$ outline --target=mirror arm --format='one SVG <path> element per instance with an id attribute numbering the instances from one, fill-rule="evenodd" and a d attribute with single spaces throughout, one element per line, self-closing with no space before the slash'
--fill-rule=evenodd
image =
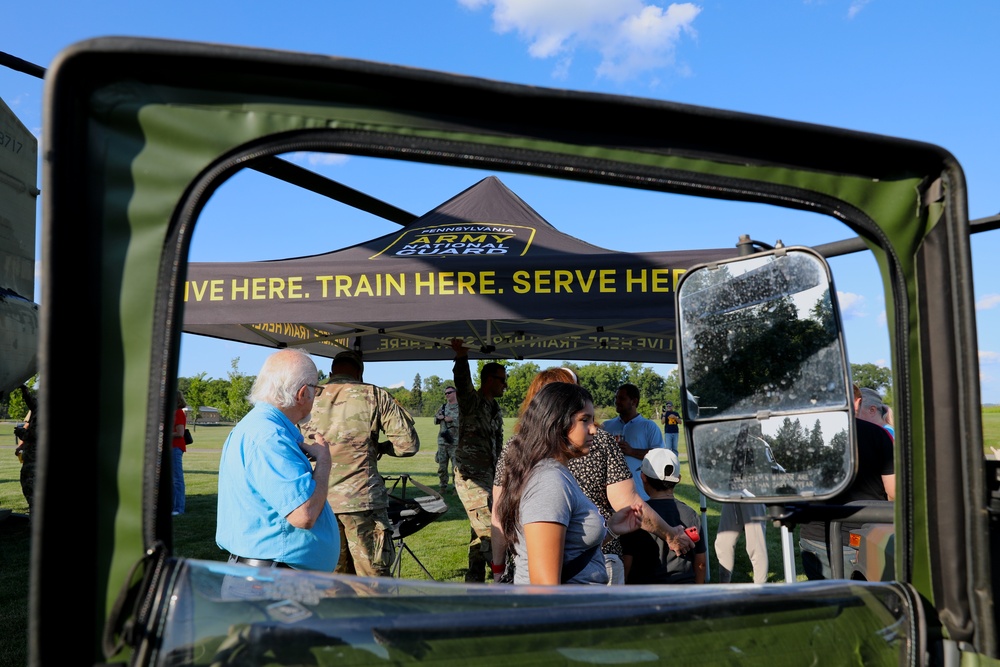
<path id="1" fill-rule="evenodd" d="M 739 256 L 748 256 L 764 250 L 773 250 L 777 247 L 784 247 L 780 239 L 775 246 L 759 241 L 751 239 L 748 234 L 741 234 L 736 245 Z"/>
<path id="2" fill-rule="evenodd" d="M 853 523 L 892 523 L 894 519 L 894 503 L 890 501 L 853 501 L 843 505 L 825 504 L 804 504 L 768 505 L 768 517 L 777 526 L 783 526 L 793 529 L 796 525 L 811 521 L 823 521 L 828 522 L 839 531 L 840 525 L 848 519 Z"/>

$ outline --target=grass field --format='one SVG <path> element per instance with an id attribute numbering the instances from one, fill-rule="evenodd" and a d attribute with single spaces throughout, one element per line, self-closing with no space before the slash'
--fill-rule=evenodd
<path id="1" fill-rule="evenodd" d="M 194 431 L 195 442 L 184 456 L 185 479 L 187 487 L 187 513 L 174 519 L 174 547 L 176 555 L 206 559 L 220 559 L 224 556 L 214 541 L 218 457 L 230 426 L 203 426 Z M 444 497 L 450 509 L 437 520 L 406 539 L 406 544 L 436 579 L 444 581 L 463 581 L 467 563 L 467 547 L 470 535 L 468 520 L 455 491 L 451 486 Z M 435 458 L 437 429 L 431 418 L 417 418 L 417 425 L 423 447 L 414 457 L 399 459 L 384 456 L 379 463 L 380 472 L 389 476 L 406 474 L 417 481 L 433 488 L 438 487 Z M 769 544 L 774 543 L 770 553 L 771 581 L 784 579 L 778 529 L 769 528 L 768 534 Z M 696 510 L 700 509 L 699 495 L 686 473 L 677 491 L 678 497 Z M 401 575 L 411 578 L 427 577 L 409 554 L 403 554 Z M 749 559 L 738 550 L 735 581 L 752 581 Z M 719 504 L 708 502 L 709 533 L 713 535 L 719 514 Z M 507 420 L 504 432 L 511 433 L 514 420 Z M 710 562 L 714 560 L 714 553 L 709 553 Z M 681 447 L 684 460 L 683 435 Z M 6 497 L 0 494 L 0 503 Z"/>
<path id="2" fill-rule="evenodd" d="M 457 496 L 451 486 L 445 498 L 450 510 L 440 518 L 406 540 L 407 544 L 437 580 L 462 581 L 467 567 L 467 547 L 470 535 L 468 520 Z M 379 470 L 385 474 L 406 473 L 425 485 L 436 488 L 438 482 L 434 457 L 436 444 L 425 448 L 411 459 L 394 459 L 383 457 Z M 784 580 L 779 530 L 769 529 L 768 534 L 771 581 Z M 677 489 L 677 497 L 696 510 L 700 510 L 700 496 L 686 473 Z M 734 581 L 748 582 L 753 581 L 749 558 L 738 550 L 736 571 Z M 422 442 L 436 443 L 436 428 L 430 418 L 418 422 Z M 425 576 L 407 554 L 402 559 L 402 574 L 406 577 L 417 578 Z M 720 505 L 710 502 L 706 505 L 710 532 L 713 536 L 719 519 Z M 512 433 L 513 420 L 506 420 L 505 433 Z M 685 449 L 682 435 L 681 444 L 681 459 L 685 461 Z M 714 553 L 709 552 L 709 561 L 714 564 Z M 718 579 L 713 567 L 712 580 Z"/>
<path id="3" fill-rule="evenodd" d="M 174 553 L 180 556 L 221 561 L 223 554 L 215 544 L 216 498 L 219 453 L 230 427 L 201 425 L 193 429 L 195 441 L 184 458 L 185 477 L 187 486 L 187 513 L 174 519 Z M 27 597 L 30 529 L 28 520 L 13 516 L 0 522 L 0 626 L 5 630 L 0 636 L 0 665 L 17 665 L 26 663 Z M 469 524 L 458 498 L 452 488 L 444 497 L 450 509 L 442 517 L 406 539 L 407 545 L 436 579 L 443 581 L 462 581 L 467 564 L 467 546 L 469 539 Z M 437 487 L 435 456 L 437 430 L 431 418 L 417 418 L 417 424 L 423 448 L 416 456 L 406 459 L 382 458 L 379 471 L 390 476 L 404 473 L 431 487 Z M 13 423 L 0 423 L 0 509 L 24 515 L 28 508 L 20 489 L 19 478 L 20 466 L 14 454 Z M 769 582 L 784 581 L 783 560 L 779 529 L 768 525 Z M 992 454 L 991 446 L 1000 450 L 1000 408 L 990 408 L 983 412 L 985 451 Z M 719 504 L 708 501 L 710 580 L 718 581 L 717 561 L 711 547 L 719 517 Z M 695 509 L 700 509 L 700 497 L 685 468 L 676 496 Z M 741 540 L 737 547 L 734 582 L 752 582 L 752 571 Z M 426 578 L 417 563 L 408 553 L 402 556 L 402 576 L 409 578 Z M 683 433 L 681 439 L 681 462 L 686 460 Z M 507 421 L 505 432 L 511 433 L 512 420 Z M 796 554 L 796 572 L 801 572 L 801 564 Z"/>

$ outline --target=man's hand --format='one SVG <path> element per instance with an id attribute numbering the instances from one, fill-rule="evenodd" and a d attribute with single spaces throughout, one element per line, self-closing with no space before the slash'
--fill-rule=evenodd
<path id="1" fill-rule="evenodd" d="M 684 531 L 683 527 L 675 527 L 671 526 L 671 532 L 666 538 L 668 545 L 678 556 L 682 556 L 688 552 L 694 549 L 694 543 L 688 535 Z"/>
<path id="2" fill-rule="evenodd" d="M 455 353 L 455 358 L 467 357 L 469 348 L 465 346 L 463 339 L 457 338 L 451 338 L 450 345 Z"/>
<path id="3" fill-rule="evenodd" d="M 300 447 L 310 461 L 317 462 L 325 462 L 329 463 L 330 459 L 329 443 L 320 433 L 316 433 L 312 436 L 316 442 L 307 441 L 303 441 Z"/>
<path id="4" fill-rule="evenodd" d="M 626 456 L 636 457 L 636 451 L 621 435 L 615 436 L 616 441 L 620 448 L 623 454 Z"/>

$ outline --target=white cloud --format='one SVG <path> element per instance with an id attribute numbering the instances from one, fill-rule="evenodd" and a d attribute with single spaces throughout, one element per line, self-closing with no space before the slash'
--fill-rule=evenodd
<path id="1" fill-rule="evenodd" d="M 350 156 L 341 154 L 331 153 L 305 152 L 297 152 L 288 155 L 289 161 L 299 164 L 305 163 L 311 166 L 322 166 L 339 165 L 343 164 L 348 160 Z"/>
<path id="2" fill-rule="evenodd" d="M 472 10 L 492 5 L 495 30 L 500 33 L 514 32 L 529 43 L 528 52 L 534 58 L 559 58 L 555 75 L 565 77 L 576 50 L 594 49 L 603 57 L 596 70 L 598 76 L 620 81 L 630 79 L 647 72 L 673 66 L 676 48 L 682 36 L 696 37 L 693 23 L 702 8 L 692 3 L 672 3 L 665 8 L 639 0 L 459 0 L 460 4 Z"/>
<path id="3" fill-rule="evenodd" d="M 882 310 L 877 317 L 876 321 L 878 325 L 882 326 L 887 324 L 887 316 L 886 311 Z"/>
<path id="4" fill-rule="evenodd" d="M 552 73 L 553 78 L 559 80 L 564 80 L 568 79 L 572 63 L 572 57 L 564 57 L 559 59 Z"/>
<path id="5" fill-rule="evenodd" d="M 680 4 L 671 4 L 666 11 L 652 5 L 644 7 L 639 15 L 627 17 L 619 26 L 618 34 L 600 48 L 603 59 L 597 70 L 599 76 L 603 76 L 617 81 L 629 79 L 637 72 L 671 66 L 675 61 L 675 48 L 683 34 L 695 36 L 695 30 L 691 26 L 701 9 L 690 3 Z"/>
<path id="6" fill-rule="evenodd" d="M 979 360 L 980 364 L 991 364 L 1000 363 L 1000 353 L 988 351 L 981 350 L 978 352 Z"/>
<path id="7" fill-rule="evenodd" d="M 995 404 L 996 400 L 994 397 L 991 401 L 990 396 L 996 396 L 996 388 L 991 386 L 996 382 L 997 378 L 994 374 L 989 372 L 989 367 L 980 366 L 979 373 L 979 377 L 982 396 L 982 400 L 984 404 Z"/>
<path id="8" fill-rule="evenodd" d="M 851 19 L 855 18 L 857 14 L 861 12 L 863 8 L 871 2 L 871 0 L 852 0 L 851 4 L 848 10 L 848 18 Z"/>
<path id="9" fill-rule="evenodd" d="M 975 305 L 976 310 L 990 310 L 1000 305 L 1000 294 L 988 294 L 977 301 Z"/>
<path id="10" fill-rule="evenodd" d="M 20 109 L 28 107 L 32 100 L 32 96 L 30 94 L 21 92 L 3 100 L 11 110 L 16 112 Z"/>
<path id="11" fill-rule="evenodd" d="M 842 317 L 846 319 L 865 317 L 864 307 L 865 303 L 865 297 L 858 294 L 838 291 L 837 294 Z"/>

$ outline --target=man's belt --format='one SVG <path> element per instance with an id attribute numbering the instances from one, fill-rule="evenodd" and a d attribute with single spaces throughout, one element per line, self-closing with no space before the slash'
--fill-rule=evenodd
<path id="1" fill-rule="evenodd" d="M 285 563 L 269 559 L 258 559 L 241 557 L 231 553 L 228 562 L 245 564 L 256 567 L 271 568 L 287 568 L 291 569 L 291 566 Z"/>

